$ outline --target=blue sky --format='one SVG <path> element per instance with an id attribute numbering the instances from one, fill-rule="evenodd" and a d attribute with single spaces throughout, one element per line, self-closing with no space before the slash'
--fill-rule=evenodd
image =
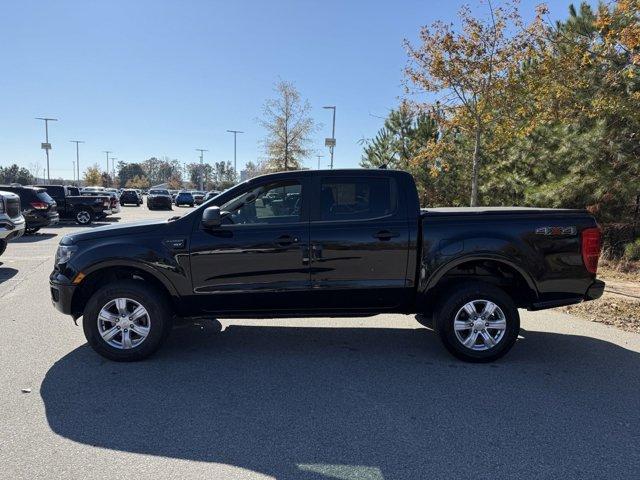
<path id="1" fill-rule="evenodd" d="M 165 155 L 185 163 L 198 160 L 195 148 L 206 148 L 205 161 L 233 160 L 233 140 L 227 129 L 245 130 L 238 138 L 238 166 L 262 156 L 260 141 L 265 134 L 256 122 L 266 98 L 272 95 L 273 85 L 279 78 L 292 81 L 311 104 L 313 118 L 324 126 L 316 134 L 315 146 L 325 165 L 329 158 L 322 139 L 330 135 L 331 115 L 322 105 L 337 105 L 335 167 L 357 166 L 362 150 L 357 140 L 375 135 L 385 115 L 403 93 L 401 73 L 406 61 L 402 39 L 415 39 L 420 27 L 437 19 L 455 21 L 457 9 L 465 2 L 451 1 L 213 1 L 22 1 L 5 2 L 0 17 L 0 54 L 2 70 L 0 77 L 0 166 L 15 163 L 28 167 L 37 161 L 44 167 L 44 124 L 33 117 L 47 116 L 60 118 L 50 127 L 51 176 L 70 178 L 76 149 L 68 140 L 81 138 L 81 168 L 97 162 L 104 169 L 106 149 L 121 161 L 133 162 Z M 565 18 L 569 1 L 548 1 L 553 18 Z M 522 12 L 531 16 L 536 2 L 522 0 Z M 468 3 L 482 11 L 483 6 L 476 0 Z M 315 167 L 318 161 L 314 156 L 305 165 Z"/>

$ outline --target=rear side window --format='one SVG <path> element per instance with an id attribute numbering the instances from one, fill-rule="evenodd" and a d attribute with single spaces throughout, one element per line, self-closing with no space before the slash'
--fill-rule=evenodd
<path id="1" fill-rule="evenodd" d="M 321 184 L 320 207 L 320 219 L 333 221 L 338 220 L 355 220 L 372 219 L 386 216 L 394 213 L 397 207 L 397 187 L 394 179 L 388 178 L 352 178 L 332 177 L 323 179 Z"/>
<path id="2" fill-rule="evenodd" d="M 51 203 L 54 201 L 50 195 L 45 191 L 37 191 L 36 195 L 39 200 L 47 203 Z"/>

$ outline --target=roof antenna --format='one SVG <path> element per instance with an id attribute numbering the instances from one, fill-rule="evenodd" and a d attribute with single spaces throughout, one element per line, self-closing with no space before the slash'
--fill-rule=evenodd
<path id="1" fill-rule="evenodd" d="M 384 164 L 382 164 L 377 168 L 382 169 L 386 169 L 388 168 L 388 164 L 386 163 Z"/>

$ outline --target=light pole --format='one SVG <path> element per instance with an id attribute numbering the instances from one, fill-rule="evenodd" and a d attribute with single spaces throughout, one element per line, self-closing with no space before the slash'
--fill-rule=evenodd
<path id="1" fill-rule="evenodd" d="M 49 151 L 51 148 L 48 137 L 48 121 L 58 121 L 58 119 L 52 118 L 40 117 L 36 117 L 36 119 L 45 121 L 45 143 L 41 143 L 41 148 L 45 150 L 46 154 L 47 170 L 47 184 L 50 184 L 50 179 L 49 156 Z"/>
<path id="2" fill-rule="evenodd" d="M 237 134 L 241 134 L 245 132 L 242 131 L 232 130 L 227 130 L 227 132 L 235 134 L 234 135 L 234 175 L 237 179 L 237 168 L 236 161 L 237 163 L 236 154 L 237 153 L 236 142 Z"/>
<path id="3" fill-rule="evenodd" d="M 73 177 L 72 181 L 75 182 L 76 170 L 76 162 L 74 161 L 72 161 L 72 177 Z"/>
<path id="4" fill-rule="evenodd" d="M 330 150 L 330 168 L 333 169 L 334 159 L 334 149 L 336 144 L 335 133 L 335 124 L 336 110 L 336 106 L 323 106 L 324 109 L 333 109 L 332 130 L 332 135 L 330 139 L 325 139 L 325 146 L 328 146 Z"/>
<path id="5" fill-rule="evenodd" d="M 106 154 L 106 171 L 108 175 L 109 169 L 109 155 L 114 152 L 110 151 L 104 151 L 102 152 Z"/>
<path id="6" fill-rule="evenodd" d="M 323 159 L 324 155 L 316 155 L 318 160 L 318 170 L 320 169 L 320 165 L 321 159 L 322 157 Z"/>
<path id="7" fill-rule="evenodd" d="M 78 187 L 80 184 L 80 177 L 79 156 L 79 144 L 81 143 L 85 143 L 84 141 L 74 140 L 70 140 L 71 143 L 75 143 L 76 145 L 76 159 L 75 166 L 77 170 L 77 177 Z"/>
<path id="8" fill-rule="evenodd" d="M 111 157 L 112 167 L 112 180 L 114 184 L 116 183 L 115 178 L 115 160 L 117 160 L 117 157 Z M 108 171 L 107 173 L 109 173 Z"/>
<path id="9" fill-rule="evenodd" d="M 209 151 L 205 149 L 200 149 L 198 148 L 194 150 L 201 152 L 200 153 L 200 157 L 199 186 L 200 191 L 203 191 L 203 162 L 203 153 Z"/>

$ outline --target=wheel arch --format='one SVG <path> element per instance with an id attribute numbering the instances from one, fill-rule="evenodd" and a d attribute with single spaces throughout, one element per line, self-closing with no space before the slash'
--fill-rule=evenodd
<path id="1" fill-rule="evenodd" d="M 469 281 L 479 281 L 495 285 L 505 290 L 515 301 L 518 307 L 528 308 L 538 297 L 538 291 L 535 283 L 527 271 L 521 266 L 507 258 L 501 256 L 489 254 L 485 255 L 469 255 L 457 258 L 446 263 L 436 270 L 432 275 L 427 278 L 419 292 L 422 302 L 430 304 L 439 297 L 441 292 L 459 283 L 465 283 Z"/>
<path id="2" fill-rule="evenodd" d="M 91 296 L 96 291 L 107 283 L 127 279 L 131 279 L 143 281 L 152 286 L 167 297 L 174 308 L 175 306 L 175 300 L 178 296 L 178 292 L 173 285 L 166 277 L 156 270 L 141 262 L 125 263 L 114 261 L 108 261 L 93 266 L 85 272 L 85 276 L 80 284 L 74 293 L 71 304 L 72 315 L 76 318 L 82 315 L 84 307 Z"/>

